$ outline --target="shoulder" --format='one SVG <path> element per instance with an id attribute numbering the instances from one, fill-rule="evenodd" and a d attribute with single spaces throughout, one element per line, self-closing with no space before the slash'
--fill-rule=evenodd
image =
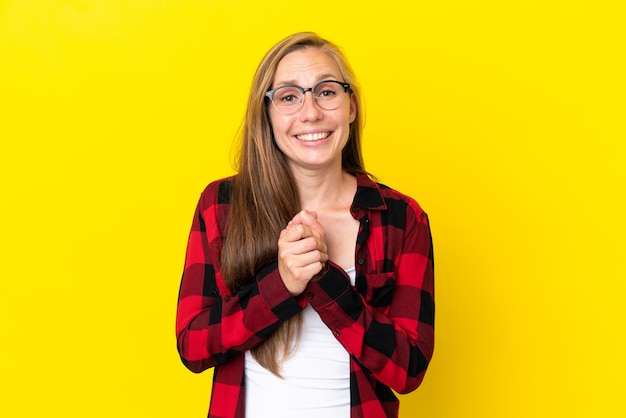
<path id="1" fill-rule="evenodd" d="M 386 210 L 394 212 L 401 211 L 413 212 L 416 217 L 426 216 L 425 212 L 416 200 L 412 197 L 375 180 L 364 174 L 357 174 L 358 189 L 357 194 L 360 194 L 360 200 L 365 203 L 373 209 Z"/>
<path id="2" fill-rule="evenodd" d="M 212 182 L 207 185 L 201 194 L 199 203 L 201 207 L 207 208 L 216 204 L 229 204 L 230 202 L 232 187 L 235 176 L 231 176 L 212 181 Z"/>
<path id="3" fill-rule="evenodd" d="M 408 208 L 406 209 L 412 211 L 418 216 L 425 215 L 425 212 L 417 201 L 417 200 L 410 196 L 383 184 L 377 183 L 379 186 L 384 199 L 388 205 L 396 202 L 400 202 Z"/>
<path id="4" fill-rule="evenodd" d="M 196 219 L 198 223 L 198 229 L 207 233 L 213 239 L 223 236 L 230 209 L 230 200 L 233 181 L 234 177 L 228 177 L 213 181 L 207 185 L 200 195 L 196 210 Z"/>

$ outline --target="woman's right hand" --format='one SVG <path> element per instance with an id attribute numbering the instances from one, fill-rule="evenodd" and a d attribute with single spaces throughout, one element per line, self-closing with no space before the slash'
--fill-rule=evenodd
<path id="1" fill-rule="evenodd" d="M 303 210 L 294 216 L 285 229 L 281 231 L 278 243 L 278 269 L 285 285 L 292 295 L 297 296 L 302 293 L 311 279 L 322 270 L 328 260 L 327 248 L 324 229 L 317 219 L 317 213 Z"/>

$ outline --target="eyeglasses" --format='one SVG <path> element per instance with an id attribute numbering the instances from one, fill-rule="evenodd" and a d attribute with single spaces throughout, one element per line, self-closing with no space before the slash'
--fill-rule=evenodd
<path id="1" fill-rule="evenodd" d="M 270 100 L 277 111 L 285 115 L 296 113 L 302 108 L 305 98 L 305 93 L 309 91 L 311 92 L 315 101 L 322 109 L 329 110 L 337 109 L 343 102 L 345 94 L 350 90 L 350 84 L 334 80 L 324 80 L 319 82 L 310 88 L 305 88 L 292 84 L 288 84 L 280 86 L 272 90 L 266 91 L 265 96 Z"/>

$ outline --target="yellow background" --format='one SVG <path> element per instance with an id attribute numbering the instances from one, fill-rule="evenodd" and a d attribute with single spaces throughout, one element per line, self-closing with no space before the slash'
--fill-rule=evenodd
<path id="1" fill-rule="evenodd" d="M 437 281 L 437 342 L 432 366 L 418 392 L 400 398 L 404 417 L 621 417 L 625 415 L 625 248 L 624 11 L 621 0 L 469 1 L 320 1 L 311 2 L 196 0 L 0 0 L 0 417 L 204 417 L 208 403 L 211 373 L 194 375 L 182 367 L 175 348 L 174 323 L 176 299 L 192 212 L 201 189 L 213 179 L 232 173 L 231 143 L 241 123 L 248 87 L 259 59 L 274 42 L 293 32 L 311 29 L 343 46 L 363 86 L 367 116 L 364 144 L 367 168 L 385 183 L 415 197 L 430 214 L 435 242 Z"/>

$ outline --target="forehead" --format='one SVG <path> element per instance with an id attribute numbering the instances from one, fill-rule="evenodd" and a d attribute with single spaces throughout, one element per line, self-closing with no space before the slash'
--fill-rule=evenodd
<path id="1" fill-rule="evenodd" d="M 279 62 L 273 82 L 274 86 L 291 83 L 302 85 L 307 85 L 328 78 L 341 80 L 341 73 L 337 64 L 331 56 L 317 48 L 308 47 L 303 49 L 297 50 L 288 54 Z"/>

